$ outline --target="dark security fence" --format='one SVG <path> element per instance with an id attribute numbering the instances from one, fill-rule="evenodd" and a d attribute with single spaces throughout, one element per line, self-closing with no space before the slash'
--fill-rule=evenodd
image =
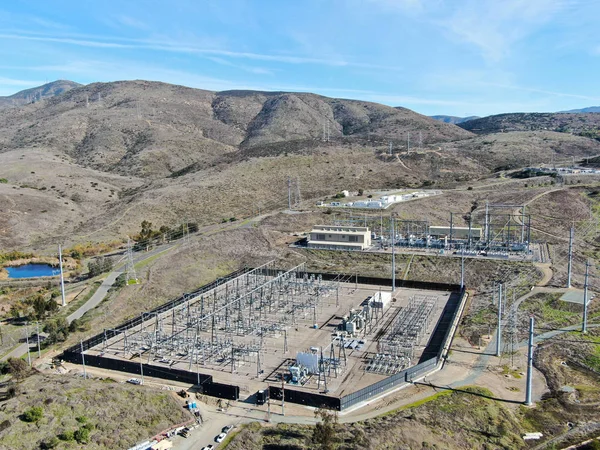
<path id="1" fill-rule="evenodd" d="M 144 376 L 177 381 L 199 385 L 201 390 L 207 395 L 234 400 L 239 400 L 239 387 L 218 383 L 214 383 L 211 375 L 195 373 L 183 370 L 146 364 L 140 364 L 134 362 L 93 355 L 84 355 L 86 365 L 134 374 L 141 376 L 142 368 Z M 252 269 L 245 268 L 233 272 L 206 285 L 191 293 L 184 295 L 146 313 L 123 323 L 114 329 L 107 330 L 65 350 L 61 356 L 62 360 L 77 364 L 84 364 L 81 352 L 97 346 L 123 332 L 141 324 L 147 315 L 153 315 L 167 311 L 185 302 L 191 297 L 195 297 L 211 290 L 230 280 L 242 275 Z"/>
<path id="2" fill-rule="evenodd" d="M 362 402 L 367 401 L 395 388 L 411 382 L 436 368 L 441 361 L 444 347 L 449 345 L 450 334 L 452 325 L 458 319 L 457 315 L 464 300 L 466 291 L 458 285 L 439 283 L 403 280 L 397 280 L 398 287 L 432 290 L 450 291 L 451 295 L 445 306 L 437 325 L 422 355 L 418 364 L 364 388 L 340 398 L 301 391 L 290 388 L 285 389 L 285 401 L 316 407 L 326 407 L 341 411 Z M 373 277 L 353 276 L 352 280 L 359 284 L 382 285 L 391 285 L 391 279 Z M 321 276 L 324 281 L 335 281 L 340 275 L 338 274 L 312 272 L 308 275 Z M 281 387 L 270 386 L 269 391 L 272 399 L 281 399 Z"/>
<path id="3" fill-rule="evenodd" d="M 341 398 L 341 409 L 345 409 L 356 404 L 363 402 L 380 395 L 387 391 L 410 382 L 435 368 L 438 362 L 437 356 L 431 359 L 404 370 L 357 391 L 347 395 Z"/>
<path id="4" fill-rule="evenodd" d="M 143 375 L 149 377 L 165 379 L 200 385 L 212 383 L 212 376 L 204 374 L 200 374 L 167 367 L 162 367 L 146 364 L 141 365 L 135 362 L 115 359 L 92 355 L 84 355 L 86 365 L 96 367 L 123 372 L 129 373 L 141 376 L 143 367 Z M 73 352 L 67 350 L 62 354 L 62 359 L 71 363 L 82 364 L 83 362 L 82 354 Z"/>
<path id="5" fill-rule="evenodd" d="M 451 330 L 465 297 L 465 290 L 458 285 L 441 283 L 406 280 L 396 280 L 396 286 L 401 287 L 428 290 L 449 291 L 451 294 L 440 319 L 418 364 L 360 390 L 340 398 L 288 388 L 284 389 L 274 386 L 269 387 L 270 398 L 280 399 L 284 390 L 285 401 L 313 407 L 326 407 L 340 411 L 378 396 L 394 388 L 413 381 L 435 368 L 441 360 L 443 351 L 453 336 Z M 144 376 L 177 381 L 198 385 L 203 394 L 220 398 L 235 400 L 239 399 L 239 386 L 214 382 L 212 376 L 171 368 L 138 363 L 94 355 L 84 355 L 86 365 L 140 375 L 143 367 Z M 151 311 L 125 322 L 113 330 L 107 330 L 67 349 L 62 355 L 62 359 L 77 364 L 83 364 L 81 350 L 85 351 L 102 343 L 140 324 L 150 315 L 162 313 L 186 302 L 188 298 L 203 294 L 253 269 L 245 268 L 231 273 L 208 284 L 189 294 L 185 294 Z M 324 281 L 335 281 L 342 277 L 346 280 L 350 279 L 356 283 L 380 286 L 391 285 L 391 279 L 332 273 L 309 272 L 308 275 L 321 276 Z"/>
<path id="6" fill-rule="evenodd" d="M 291 389 L 287 388 L 283 389 L 285 397 L 285 402 L 295 403 L 318 408 L 328 408 L 337 410 L 341 410 L 341 400 L 339 397 L 335 397 Z M 269 395 L 271 399 L 281 400 L 282 396 L 282 388 L 274 386 L 269 386 Z"/>
<path id="7" fill-rule="evenodd" d="M 346 282 L 354 282 L 359 284 L 363 284 L 381 286 L 391 286 L 392 282 L 391 278 L 385 278 L 366 276 L 351 274 L 329 273 L 323 272 L 305 272 L 309 276 L 313 275 L 316 277 L 321 276 L 324 281 L 336 281 L 342 277 Z M 408 288 L 428 290 L 449 291 L 460 291 L 460 285 L 456 284 L 410 280 L 404 280 L 396 279 L 395 282 L 397 288 Z M 298 272 L 296 276 L 302 276 L 304 272 Z M 266 274 L 268 269 L 264 269 L 264 273 Z"/>
<path id="8" fill-rule="evenodd" d="M 203 383 L 199 386 L 201 393 L 209 396 L 226 399 L 233 400 L 239 400 L 239 393 L 240 389 L 239 386 L 213 382 L 211 377 L 211 383 Z"/>

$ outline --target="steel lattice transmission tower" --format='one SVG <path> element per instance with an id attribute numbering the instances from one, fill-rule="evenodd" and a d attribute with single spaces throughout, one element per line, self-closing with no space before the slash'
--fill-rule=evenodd
<path id="1" fill-rule="evenodd" d="M 127 284 L 129 284 L 132 279 L 137 284 L 138 281 L 134 265 L 133 256 L 133 251 L 131 239 L 128 236 L 127 249 L 126 253 L 127 257 Z"/>

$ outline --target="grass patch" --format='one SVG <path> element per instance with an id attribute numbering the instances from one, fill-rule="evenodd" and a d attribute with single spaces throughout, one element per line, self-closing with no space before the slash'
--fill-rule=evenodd
<path id="1" fill-rule="evenodd" d="M 137 270 L 141 269 L 147 266 L 162 256 L 167 252 L 171 250 L 176 247 L 171 247 L 167 249 L 143 260 L 134 265 L 134 268 Z"/>
<path id="2" fill-rule="evenodd" d="M 377 417 L 384 417 L 396 414 L 399 412 L 418 407 L 420 406 L 436 400 L 441 397 L 450 395 L 454 392 L 450 390 L 445 390 L 447 391 L 442 391 L 425 398 L 416 401 L 385 413 Z"/>

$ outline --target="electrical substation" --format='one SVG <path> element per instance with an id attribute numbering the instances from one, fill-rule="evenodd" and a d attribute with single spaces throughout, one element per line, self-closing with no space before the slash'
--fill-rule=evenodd
<path id="1" fill-rule="evenodd" d="M 417 249 L 442 254 L 463 253 L 467 256 L 484 256 L 500 258 L 514 257 L 540 259 L 534 253 L 531 241 L 531 217 L 525 205 L 499 204 L 490 204 L 486 203 L 485 207 L 464 214 L 450 213 L 446 224 L 434 225 L 427 220 L 395 218 L 392 222 L 391 217 L 369 213 L 359 214 L 347 210 L 333 219 L 334 225 L 342 227 L 346 226 L 367 227 L 372 233 L 370 246 L 366 250 L 375 251 L 393 246 Z M 331 242 L 329 246 L 321 244 L 320 248 L 349 250 Z"/>
<path id="2" fill-rule="evenodd" d="M 333 396 L 340 398 L 394 376 L 403 378 L 407 371 L 426 360 L 429 371 L 441 360 L 440 352 L 444 342 L 451 338 L 450 327 L 465 296 L 458 286 L 417 283 L 411 288 L 399 287 L 392 291 L 390 280 L 349 275 L 308 273 L 303 263 L 288 270 L 278 269 L 273 261 L 257 268 L 244 270 L 195 293 L 187 294 L 152 312 L 144 312 L 137 318 L 113 330 L 107 330 L 87 342 L 71 360 L 122 370 L 149 374 L 188 373 L 187 379 L 194 379 L 199 384 L 208 379 L 239 387 L 239 397 L 244 398 L 273 385 L 288 391 Z"/>

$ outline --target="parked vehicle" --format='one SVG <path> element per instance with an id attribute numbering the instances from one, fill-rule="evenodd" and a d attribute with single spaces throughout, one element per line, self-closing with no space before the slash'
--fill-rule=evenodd
<path id="1" fill-rule="evenodd" d="M 225 438 L 227 436 L 226 433 L 220 433 L 215 439 L 215 440 L 217 443 L 221 443 Z"/>
<path id="2" fill-rule="evenodd" d="M 223 426 L 222 433 L 227 434 L 234 428 L 234 425 L 228 425 L 224 427 Z"/>

